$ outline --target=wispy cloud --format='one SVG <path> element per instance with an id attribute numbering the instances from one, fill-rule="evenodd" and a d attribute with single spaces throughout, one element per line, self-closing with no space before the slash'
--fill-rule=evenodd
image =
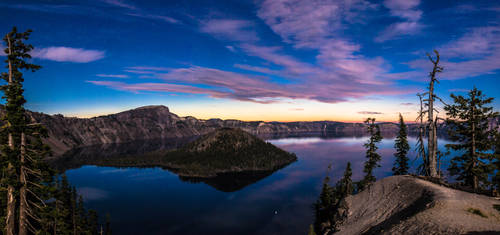
<path id="1" fill-rule="evenodd" d="M 210 68 L 195 66 L 185 68 L 180 68 L 170 69 L 165 73 L 160 72 L 149 75 L 147 77 L 162 80 L 162 82 L 152 83 L 130 83 L 111 81 L 87 81 L 96 85 L 105 86 L 113 89 L 138 93 L 144 91 L 193 94 L 207 95 L 214 98 L 221 98 L 260 103 L 268 103 L 281 102 L 287 99 L 305 99 L 328 103 L 334 103 L 344 101 L 353 98 L 361 98 L 368 95 L 385 94 L 390 94 L 395 95 L 414 91 L 408 90 L 403 91 L 372 84 L 359 84 L 347 81 L 343 84 L 331 83 L 325 83 L 323 78 L 312 79 L 308 77 L 306 83 L 302 80 L 299 82 L 287 84 L 273 82 L 268 76 L 256 76 Z"/>
<path id="2" fill-rule="evenodd" d="M 180 21 L 172 17 L 162 15 L 158 15 L 145 13 L 126 13 L 126 15 L 142 18 L 148 19 L 159 20 L 169 23 L 175 24 L 179 24 L 180 22 Z"/>
<path id="3" fill-rule="evenodd" d="M 132 70 L 145 71 L 168 71 L 172 69 L 170 68 L 165 67 L 147 66 L 134 66 L 130 67 L 128 67 L 126 68 Z"/>
<path id="4" fill-rule="evenodd" d="M 225 46 L 229 51 L 234 52 L 237 50 L 233 47 L 234 46 L 228 45 L 226 46 Z"/>
<path id="5" fill-rule="evenodd" d="M 123 13 L 126 15 L 145 19 L 158 20 L 163 21 L 168 23 L 177 24 L 181 23 L 180 21 L 172 17 L 163 15 L 155 14 L 152 13 L 139 8 L 132 4 L 126 1 L 122 0 L 101 0 L 105 3 L 112 6 L 124 9 L 128 12 Z"/>
<path id="6" fill-rule="evenodd" d="M 448 89 L 448 92 L 468 92 L 471 90 L 459 88 L 455 88 L 453 89 Z"/>
<path id="7" fill-rule="evenodd" d="M 105 57 L 105 52 L 98 50 L 92 50 L 80 48 L 62 47 L 49 47 L 47 48 L 35 49 L 32 53 L 32 57 L 36 58 L 62 62 L 86 63 L 94 61 L 99 60 Z"/>
<path id="8" fill-rule="evenodd" d="M 500 27 L 491 27 L 479 27 L 471 29 L 459 38 L 444 45 L 438 48 L 441 52 L 441 56 L 442 60 L 441 65 L 445 68 L 440 77 L 446 80 L 453 80 L 479 76 L 486 74 L 490 74 L 500 69 Z M 429 71 L 431 64 L 428 60 L 422 59 L 407 62 L 411 68 L 416 69 L 416 73 L 406 74 L 410 77 L 421 78 L 426 76 L 425 71 Z"/>
<path id="9" fill-rule="evenodd" d="M 131 4 L 124 2 L 126 1 L 118 0 L 101 0 L 106 3 L 117 7 L 124 8 L 131 10 L 136 10 L 137 8 L 137 7 Z"/>
<path id="10" fill-rule="evenodd" d="M 389 9 L 391 15 L 399 18 L 405 21 L 401 22 L 397 22 L 390 25 L 378 35 L 375 39 L 376 42 L 382 42 L 396 38 L 403 35 L 413 35 L 419 32 L 423 27 L 420 21 L 422 15 L 422 11 L 417 9 L 418 5 L 420 4 L 420 0 L 385 0 L 383 4 L 385 7 Z"/>
<path id="11" fill-rule="evenodd" d="M 414 103 L 409 102 L 407 103 L 400 103 L 400 105 L 407 106 L 412 106 L 416 104 Z"/>
<path id="12" fill-rule="evenodd" d="M 252 30 L 253 24 L 251 21 L 230 19 L 229 19 L 211 19 L 201 24 L 200 29 L 203 33 L 208 33 L 217 37 L 229 40 L 247 42 L 257 41 L 258 39 L 256 32 Z"/>
<path id="13" fill-rule="evenodd" d="M 369 115 L 378 115 L 383 114 L 382 112 L 366 111 L 361 111 L 357 112 L 358 114 Z"/>
<path id="14" fill-rule="evenodd" d="M 110 78 L 126 78 L 130 77 L 128 75 L 120 74 L 96 74 L 97 77 Z"/>

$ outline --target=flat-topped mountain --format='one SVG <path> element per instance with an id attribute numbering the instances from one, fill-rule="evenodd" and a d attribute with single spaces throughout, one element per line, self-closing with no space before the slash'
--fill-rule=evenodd
<path id="1" fill-rule="evenodd" d="M 346 123 L 331 121 L 291 122 L 275 122 L 230 120 L 212 119 L 204 120 L 191 117 L 182 117 L 170 112 L 166 106 L 146 106 L 114 114 L 90 118 L 65 117 L 61 115 L 51 115 L 35 112 L 29 112 L 33 119 L 47 127 L 49 134 L 47 141 L 54 151 L 55 155 L 59 155 L 73 148 L 78 147 L 117 143 L 126 143 L 141 140 L 163 139 L 196 136 L 202 135 L 223 127 L 239 128 L 245 131 L 258 136 L 297 133 L 328 132 L 342 135 L 361 136 L 365 134 L 365 125 L 361 123 Z M 397 132 L 398 126 L 394 123 L 380 123 L 382 135 L 392 136 Z M 416 133 L 416 126 L 409 124 L 409 133 Z"/>

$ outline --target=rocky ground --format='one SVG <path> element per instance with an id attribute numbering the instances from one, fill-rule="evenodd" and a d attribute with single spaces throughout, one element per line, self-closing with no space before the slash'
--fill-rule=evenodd
<path id="1" fill-rule="evenodd" d="M 500 234 L 500 211 L 495 209 L 493 205 L 500 205 L 500 201 L 494 198 L 444 187 L 412 176 L 391 176 L 376 182 L 368 189 L 360 193 L 346 198 L 349 206 L 349 215 L 347 220 L 340 228 L 339 234 Z"/>

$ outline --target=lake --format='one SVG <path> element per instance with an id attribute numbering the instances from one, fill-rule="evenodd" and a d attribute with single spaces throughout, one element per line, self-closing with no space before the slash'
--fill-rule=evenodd
<path id="1" fill-rule="evenodd" d="M 312 203 L 318 198 L 323 178 L 327 175 L 327 165 L 332 164 L 330 175 L 334 182 L 341 177 L 348 161 L 353 165 L 353 180 L 361 180 L 365 154 L 364 144 L 368 137 L 339 137 L 331 136 L 313 137 L 309 136 L 272 139 L 268 141 L 281 148 L 296 154 L 299 160 L 271 174 L 248 179 L 244 187 L 226 191 L 213 182 L 197 182 L 190 180 L 180 179 L 177 175 L 162 168 L 127 168 L 103 167 L 82 163 L 76 168 L 65 171 L 69 180 L 84 198 L 87 208 L 97 210 L 102 220 L 109 212 L 113 234 L 306 234 L 313 219 Z M 375 174 L 378 179 L 391 175 L 391 170 L 394 160 L 394 139 L 384 139 L 379 145 L 379 152 L 382 156 L 381 167 L 375 170 Z M 411 149 L 409 155 L 411 161 L 415 160 L 415 138 L 409 138 Z M 439 140 L 440 149 L 444 149 L 445 140 Z M 420 162 L 416 160 L 412 165 L 412 172 Z M 444 164 L 441 170 L 446 170 L 448 164 Z"/>

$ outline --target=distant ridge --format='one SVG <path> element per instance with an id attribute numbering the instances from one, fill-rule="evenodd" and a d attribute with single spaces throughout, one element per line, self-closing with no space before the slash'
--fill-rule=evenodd
<path id="1" fill-rule="evenodd" d="M 161 105 L 139 107 L 131 110 L 108 115 L 90 118 L 65 117 L 59 114 L 51 115 L 35 112 L 28 112 L 37 122 L 44 124 L 50 133 L 47 142 L 52 148 L 56 156 L 76 147 L 116 143 L 126 143 L 141 140 L 146 140 L 198 136 L 224 127 L 239 128 L 254 135 L 263 136 L 282 135 L 300 133 L 326 132 L 349 136 L 361 136 L 365 134 L 365 126 L 361 123 L 347 123 L 332 121 L 314 121 L 280 122 L 248 121 L 213 119 L 204 120 L 191 117 L 181 117 L 169 111 L 168 107 Z M 380 123 L 382 135 L 392 136 L 398 131 L 397 123 Z M 416 125 L 409 124 L 409 134 L 416 133 Z"/>

